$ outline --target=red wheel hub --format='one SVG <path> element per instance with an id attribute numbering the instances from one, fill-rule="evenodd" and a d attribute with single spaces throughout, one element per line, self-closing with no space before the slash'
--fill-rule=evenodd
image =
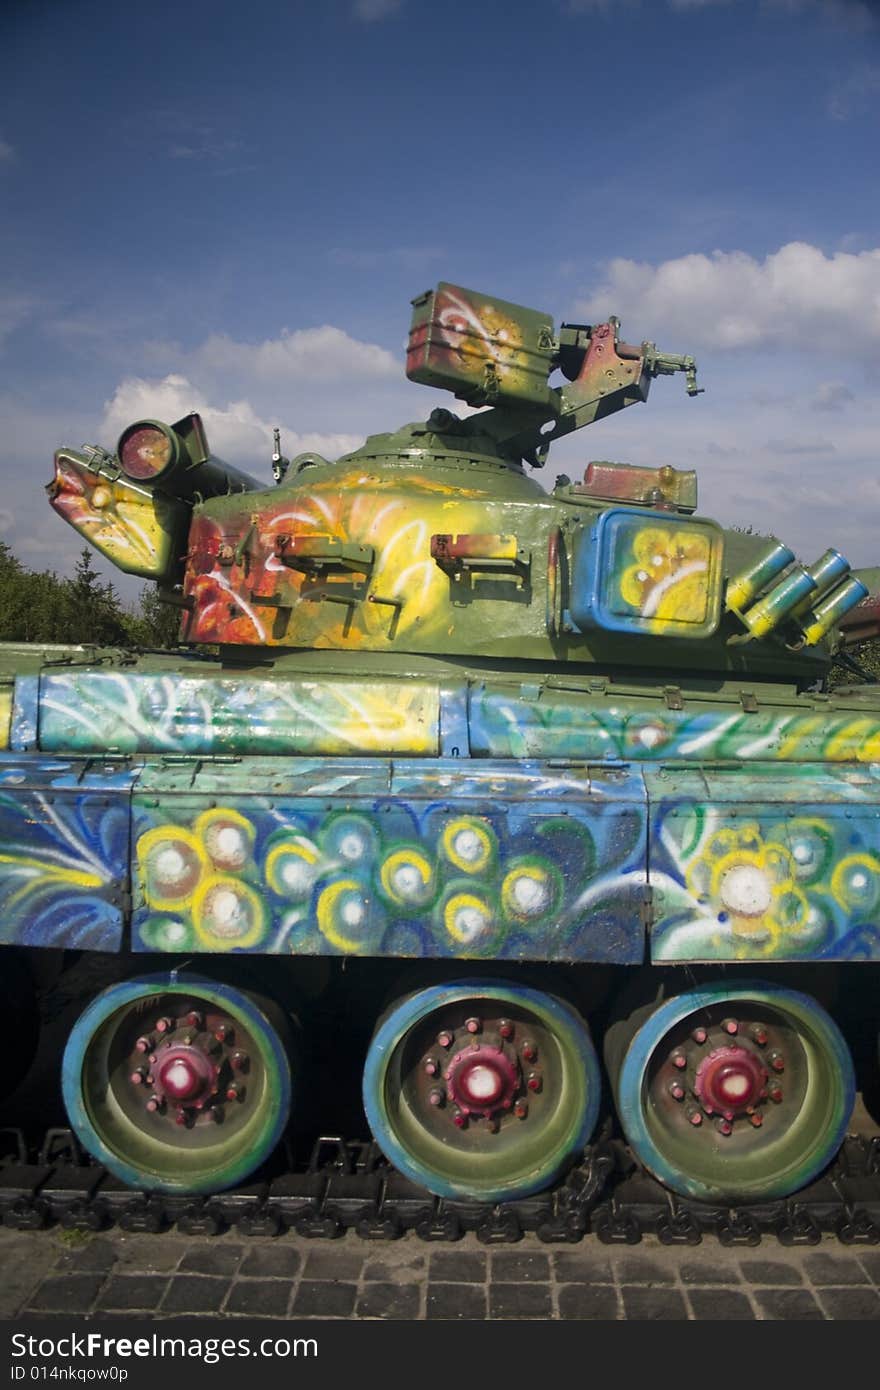
<path id="1" fill-rule="evenodd" d="M 216 1083 L 215 1067 L 207 1055 L 200 1048 L 190 1045 L 173 1046 L 163 1053 L 155 1069 L 154 1090 L 159 1094 L 178 1104 L 195 1104 L 201 1099 L 207 1099 L 214 1091 Z"/>
<path id="2" fill-rule="evenodd" d="M 488 1116 L 500 1109 L 511 1109 L 518 1084 L 517 1068 L 503 1050 L 489 1044 L 475 1044 L 461 1051 L 452 1058 L 445 1074 L 450 1099 L 466 1114 L 474 1113 Z"/>
<path id="3" fill-rule="evenodd" d="M 701 1061 L 695 1076 L 694 1093 L 707 1114 L 719 1113 L 730 1119 L 754 1109 L 766 1095 L 768 1076 L 760 1058 L 753 1052 L 741 1046 L 718 1047 Z"/>

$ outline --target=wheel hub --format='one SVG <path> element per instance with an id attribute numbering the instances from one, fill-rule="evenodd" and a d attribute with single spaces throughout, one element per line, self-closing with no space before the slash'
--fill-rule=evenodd
<path id="1" fill-rule="evenodd" d="M 706 1114 L 721 1113 L 729 1120 L 755 1110 L 767 1093 L 768 1074 L 758 1056 L 742 1046 L 715 1048 L 697 1067 L 693 1090 Z"/>
<path id="2" fill-rule="evenodd" d="M 245 1102 L 246 1090 L 241 1078 L 249 1068 L 249 1056 L 237 1043 L 235 1026 L 229 1019 L 217 1013 L 207 1015 L 183 1002 L 181 1014 L 174 1016 L 164 1014 L 154 1017 L 148 1029 L 138 1037 L 129 1060 L 130 1101 L 158 1118 L 168 1115 L 176 1125 L 190 1127 L 203 1119 L 222 1124 L 227 1117 L 225 1102 Z"/>
<path id="3" fill-rule="evenodd" d="M 737 1132 L 761 1129 L 770 1110 L 784 1100 L 781 1074 L 786 1070 L 782 1039 L 766 1024 L 729 1017 L 719 1020 L 706 1015 L 705 1019 L 691 1019 L 688 1032 L 681 1036 L 656 1074 L 657 1103 L 667 1106 L 669 1097 L 680 1106 L 681 1125 L 699 1132 L 705 1119 L 714 1117 L 716 1130 L 725 1137 Z"/>
<path id="4" fill-rule="evenodd" d="M 478 1113 L 487 1118 L 500 1109 L 511 1110 L 520 1081 L 516 1058 L 508 1055 L 502 1046 L 474 1043 L 468 1049 L 458 1053 L 452 1060 L 444 1073 L 449 1098 L 456 1103 L 464 1114 Z"/>

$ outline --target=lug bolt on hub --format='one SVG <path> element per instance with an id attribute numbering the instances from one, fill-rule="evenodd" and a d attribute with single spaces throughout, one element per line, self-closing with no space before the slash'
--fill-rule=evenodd
<path id="1" fill-rule="evenodd" d="M 203 1026 L 204 1019 L 202 1013 L 195 1009 L 189 1011 L 186 1016 L 186 1023 L 190 1026 L 198 1029 Z"/>
<path id="2" fill-rule="evenodd" d="M 514 1026 L 512 1022 L 503 1018 L 499 1024 L 499 1033 L 502 1038 L 507 1039 L 512 1038 L 514 1031 Z"/>
<path id="3" fill-rule="evenodd" d="M 739 1025 L 737 1020 L 733 1019 L 726 1019 L 722 1021 L 721 1028 L 730 1035 L 733 1036 L 737 1034 L 739 1030 Z"/>
<path id="4" fill-rule="evenodd" d="M 482 1027 L 482 1024 L 480 1019 L 476 1017 L 471 1017 L 466 1020 L 465 1025 L 466 1031 L 471 1034 L 476 1034 L 480 1032 Z"/>
<path id="5" fill-rule="evenodd" d="M 438 1071 L 438 1063 L 436 1059 L 432 1057 L 425 1059 L 424 1070 L 427 1075 L 432 1076 L 436 1075 Z"/>
<path id="6" fill-rule="evenodd" d="M 522 1100 L 519 1100 L 514 1104 L 513 1111 L 516 1117 L 520 1119 L 525 1119 L 528 1114 L 528 1106 L 526 1102 Z"/>
<path id="7" fill-rule="evenodd" d="M 536 1060 L 537 1056 L 537 1047 L 533 1041 L 528 1040 L 523 1043 L 521 1051 L 524 1060 L 528 1062 L 532 1062 Z"/>
<path id="8" fill-rule="evenodd" d="M 766 1029 L 763 1025 L 756 1024 L 750 1030 L 750 1036 L 754 1042 L 760 1046 L 765 1046 L 768 1040 L 768 1033 Z"/>
<path id="9" fill-rule="evenodd" d="M 249 1058 L 247 1054 L 239 1051 L 234 1053 L 231 1059 L 231 1064 L 234 1070 L 245 1072 L 249 1069 Z"/>
<path id="10" fill-rule="evenodd" d="M 771 1067 L 775 1072 L 780 1073 L 784 1071 L 785 1067 L 784 1059 L 781 1053 L 777 1052 L 771 1052 L 768 1059 Z"/>
<path id="11" fill-rule="evenodd" d="M 429 1093 L 429 1103 L 435 1107 L 439 1107 L 444 1104 L 446 1097 L 444 1089 L 440 1087 L 433 1087 Z"/>
<path id="12" fill-rule="evenodd" d="M 534 1093 L 540 1092 L 542 1088 L 542 1078 L 539 1073 L 532 1072 L 528 1075 L 527 1082 L 527 1086 L 530 1091 Z"/>
<path id="13" fill-rule="evenodd" d="M 459 1129 L 463 1129 L 467 1126 L 468 1120 L 467 1116 L 459 1109 L 453 1110 L 453 1122 Z"/>
<path id="14" fill-rule="evenodd" d="M 682 1101 L 685 1095 L 685 1091 L 682 1085 L 678 1082 L 674 1082 L 669 1086 L 669 1091 L 672 1097 L 677 1101 Z"/>
<path id="15" fill-rule="evenodd" d="M 677 1052 L 672 1054 L 670 1061 L 675 1068 L 681 1070 L 685 1069 L 687 1065 L 687 1058 L 682 1052 Z"/>
<path id="16" fill-rule="evenodd" d="M 157 1031 L 161 1034 L 172 1031 L 174 1027 L 174 1020 L 166 1016 L 157 1020 L 155 1026 Z"/>
<path id="17" fill-rule="evenodd" d="M 715 1128 L 722 1136 L 730 1136 L 732 1133 L 732 1124 L 726 1119 L 720 1119 L 715 1121 Z"/>
<path id="18" fill-rule="evenodd" d="M 750 1123 L 756 1128 L 760 1127 L 763 1123 L 763 1117 L 760 1112 L 756 1111 L 749 1116 Z"/>
<path id="19" fill-rule="evenodd" d="M 688 1122 L 695 1127 L 702 1125 L 703 1121 L 703 1116 L 699 1109 L 692 1107 L 686 1111 Z"/>
<path id="20" fill-rule="evenodd" d="M 706 1029 L 701 1026 L 694 1028 L 691 1034 L 692 1039 L 697 1043 L 701 1045 L 707 1041 L 708 1034 Z"/>
<path id="21" fill-rule="evenodd" d="M 151 1039 L 146 1036 L 138 1038 L 135 1044 L 135 1050 L 140 1053 L 147 1053 L 151 1051 L 153 1045 Z"/>
<path id="22" fill-rule="evenodd" d="M 773 1103 L 777 1104 L 781 1103 L 783 1096 L 782 1088 L 777 1085 L 769 1088 L 768 1092 L 769 1098 Z"/>
<path id="23" fill-rule="evenodd" d="M 447 1049 L 451 1046 L 454 1040 L 453 1034 L 447 1030 L 442 1030 L 437 1036 L 437 1042 L 440 1047 Z"/>

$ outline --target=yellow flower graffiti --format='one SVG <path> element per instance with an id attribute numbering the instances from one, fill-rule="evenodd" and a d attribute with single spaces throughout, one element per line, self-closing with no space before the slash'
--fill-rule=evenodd
<path id="1" fill-rule="evenodd" d="M 756 822 L 745 824 L 736 829 L 725 827 L 710 836 L 701 853 L 687 869 L 687 886 L 698 900 L 712 905 L 721 921 L 727 923 L 734 936 L 752 942 L 764 940 L 771 944 L 806 927 L 811 912 L 807 897 L 797 882 L 796 864 L 788 847 L 777 842 L 763 839 L 760 826 Z"/>
<path id="2" fill-rule="evenodd" d="M 622 573 L 620 584 L 621 597 L 643 616 L 665 621 L 700 623 L 706 619 L 708 598 L 707 577 L 711 555 L 711 539 L 704 534 L 658 526 L 639 529 L 632 542 L 633 563 Z"/>

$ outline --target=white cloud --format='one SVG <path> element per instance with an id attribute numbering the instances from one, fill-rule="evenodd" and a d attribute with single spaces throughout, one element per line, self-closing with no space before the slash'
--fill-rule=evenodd
<path id="1" fill-rule="evenodd" d="M 847 405 L 856 399 L 854 394 L 845 383 L 829 380 L 818 383 L 813 393 L 812 408 L 817 411 L 839 412 Z"/>
<path id="2" fill-rule="evenodd" d="M 401 366 L 391 353 L 377 345 L 354 339 L 339 328 L 326 325 L 317 328 L 283 332 L 279 337 L 256 344 L 239 342 L 225 335 L 212 335 L 194 354 L 194 361 L 211 369 L 252 375 L 260 379 L 309 380 L 319 381 L 399 376 Z"/>
<path id="3" fill-rule="evenodd" d="M 102 425 L 102 437 L 113 444 L 126 426 L 138 419 L 152 418 L 171 423 L 195 410 L 202 416 L 211 449 L 218 455 L 245 468 L 256 476 L 268 472 L 272 452 L 273 424 L 282 428 L 282 449 L 290 457 L 304 451 L 315 451 L 333 459 L 356 448 L 363 442 L 363 436 L 340 433 L 300 432 L 284 427 L 280 421 L 269 422 L 262 419 L 247 400 L 232 401 L 225 406 L 213 405 L 184 375 L 172 373 L 157 382 L 142 378 L 127 378 L 120 383 L 111 399 L 106 403 Z"/>
<path id="4" fill-rule="evenodd" d="M 828 113 L 834 120 L 843 121 L 864 113 L 880 95 L 880 65 L 860 64 L 845 78 L 834 87 L 828 98 Z"/>
<path id="5" fill-rule="evenodd" d="M 819 247 L 793 241 L 760 261 L 742 251 L 690 254 L 655 265 L 618 258 L 609 264 L 605 283 L 577 308 L 594 321 L 614 312 L 624 319 L 624 336 L 633 335 L 679 340 L 689 345 L 729 349 L 753 348 L 774 344 L 802 350 L 821 342 L 833 342 L 834 352 L 880 346 L 880 247 L 859 253 L 838 252 L 828 257 Z"/>
<path id="6" fill-rule="evenodd" d="M 0 163 L 9 163 L 15 160 L 15 150 L 13 146 L 4 139 L 0 138 Z"/>

